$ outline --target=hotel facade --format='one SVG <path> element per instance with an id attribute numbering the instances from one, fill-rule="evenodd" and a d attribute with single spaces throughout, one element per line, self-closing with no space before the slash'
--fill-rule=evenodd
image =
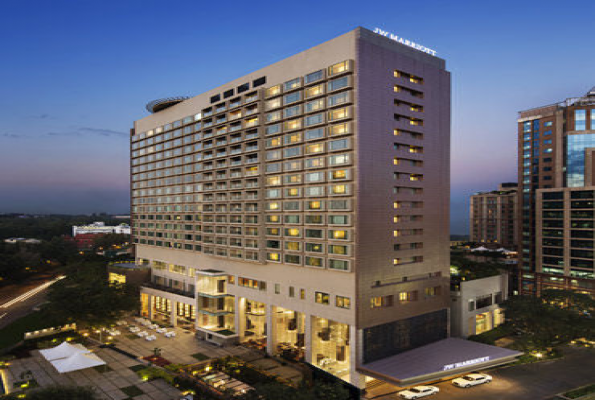
<path id="1" fill-rule="evenodd" d="M 198 338 L 221 344 L 240 343 L 305 361 L 363 389 L 366 379 L 382 378 L 366 365 L 447 338 L 449 313 L 450 78 L 444 60 L 360 27 L 350 32 L 192 98 L 171 98 L 151 102 L 147 107 L 152 114 L 135 122 L 131 137 L 132 224 L 137 263 L 151 266 L 151 282 L 141 288 L 141 314 L 195 330 Z"/>

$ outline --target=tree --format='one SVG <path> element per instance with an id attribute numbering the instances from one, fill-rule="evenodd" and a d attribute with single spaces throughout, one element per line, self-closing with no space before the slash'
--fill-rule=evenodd
<path id="1" fill-rule="evenodd" d="M 50 286 L 47 297 L 48 302 L 45 307 L 45 311 L 56 318 L 68 322 L 75 322 L 80 326 L 101 327 L 109 325 L 122 318 L 125 313 L 139 308 L 139 299 L 138 290 L 128 285 L 108 282 L 106 267 L 100 264 L 86 263 L 68 267 L 67 277 Z"/>
<path id="2" fill-rule="evenodd" d="M 81 386 L 77 386 L 55 385 L 29 391 L 26 396 L 27 400 L 100 400 L 99 396 L 92 387 Z M 18 394 L 11 394 L 1 398 L 9 400 L 19 399 Z"/>
<path id="3" fill-rule="evenodd" d="M 560 297 L 565 299 L 569 296 L 576 300 L 575 295 L 550 293 L 544 292 L 545 297 L 523 296 L 513 296 L 503 303 L 507 322 L 516 331 L 521 335 L 519 343 L 528 350 L 549 348 L 568 343 L 572 340 L 584 337 L 592 337 L 595 330 L 595 320 L 588 314 L 582 313 L 560 301 Z M 583 299 L 579 295 L 578 299 Z"/>
<path id="4" fill-rule="evenodd" d="M 120 246 L 126 243 L 130 243 L 130 235 L 124 234 L 109 233 L 104 235 L 97 235 L 93 242 L 93 249 L 96 250 L 100 249 L 107 250 L 114 246 Z"/>

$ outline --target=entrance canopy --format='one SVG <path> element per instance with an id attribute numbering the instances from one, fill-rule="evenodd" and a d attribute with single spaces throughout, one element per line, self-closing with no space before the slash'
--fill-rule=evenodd
<path id="1" fill-rule="evenodd" d="M 80 344 L 71 344 L 66 341 L 57 346 L 48 349 L 40 350 L 41 355 L 47 360 L 50 361 L 69 357 L 75 354 L 80 353 L 88 353 L 89 351 L 86 347 Z"/>
<path id="2" fill-rule="evenodd" d="M 69 357 L 51 361 L 51 364 L 55 367 L 58 372 L 63 373 L 84 369 L 106 364 L 103 360 L 93 353 L 78 353 Z"/>
<path id="3" fill-rule="evenodd" d="M 363 365 L 358 368 L 361 373 L 400 386 L 407 386 L 441 379 L 455 375 L 511 362 L 521 355 L 521 352 L 457 338 L 448 338 L 408 351 Z"/>

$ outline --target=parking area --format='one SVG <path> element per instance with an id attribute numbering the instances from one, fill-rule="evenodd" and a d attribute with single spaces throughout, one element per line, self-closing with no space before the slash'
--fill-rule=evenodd
<path id="1" fill-rule="evenodd" d="M 560 359 L 507 367 L 485 372 L 493 376 L 493 382 L 491 383 L 465 389 L 455 387 L 448 381 L 434 384 L 440 389 L 440 393 L 427 397 L 428 399 L 443 400 L 449 399 L 464 400 L 540 400 L 549 399 L 559 393 L 581 386 L 595 382 L 595 350 L 584 348 L 568 347 L 563 350 L 564 357 Z M 395 393 L 399 388 L 383 385 L 375 388 L 368 394 L 367 399 L 388 400 L 400 399 Z"/>

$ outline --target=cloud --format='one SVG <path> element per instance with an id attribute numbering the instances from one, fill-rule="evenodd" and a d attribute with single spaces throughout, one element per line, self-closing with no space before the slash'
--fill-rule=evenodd
<path id="1" fill-rule="evenodd" d="M 82 127 L 77 130 L 84 133 L 94 134 L 98 134 L 104 136 L 122 136 L 127 137 L 128 135 L 127 133 L 123 132 L 116 131 L 108 129 L 100 128 Z"/>
<path id="2" fill-rule="evenodd" d="M 128 137 L 127 133 L 104 128 L 81 127 L 71 131 L 57 132 L 49 132 L 45 135 L 52 136 L 93 136 L 97 135 L 109 137 Z"/>
<path id="3" fill-rule="evenodd" d="M 21 134 L 7 133 L 2 133 L 1 135 L 0 133 L 0 137 L 13 138 L 22 138 L 26 136 Z"/>

